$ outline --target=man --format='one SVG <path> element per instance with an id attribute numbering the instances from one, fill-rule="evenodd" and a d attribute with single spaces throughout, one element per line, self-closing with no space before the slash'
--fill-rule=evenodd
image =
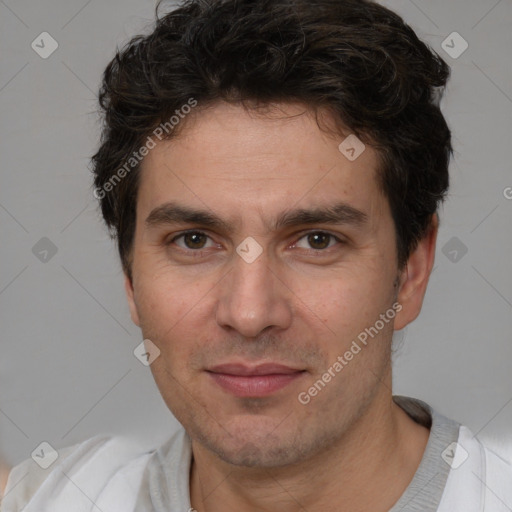
<path id="1" fill-rule="evenodd" d="M 184 429 L 157 450 L 135 456 L 122 440 L 94 438 L 64 450 L 49 474 L 24 463 L 11 471 L 2 510 L 200 511 L 481 511 L 512 511 L 511 465 L 482 445 L 467 428 L 438 414 L 422 401 L 392 395 L 391 349 L 393 331 L 402 329 L 419 315 L 434 259 L 438 222 L 437 209 L 447 190 L 451 135 L 438 105 L 449 67 L 395 14 L 374 2 L 357 0 L 225 0 L 193 0 L 160 19 L 151 35 L 135 38 L 107 67 L 99 100 L 106 118 L 101 147 L 94 157 L 95 190 L 104 218 L 118 242 L 132 320 L 141 328 L 152 372 L 163 398 Z"/>

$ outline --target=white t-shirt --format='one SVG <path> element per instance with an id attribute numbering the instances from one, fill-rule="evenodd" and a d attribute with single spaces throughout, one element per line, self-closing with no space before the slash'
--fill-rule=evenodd
<path id="1" fill-rule="evenodd" d="M 59 450 L 59 457 L 52 466 L 43 471 L 31 458 L 11 469 L 0 511 L 9 512 L 190 512 L 189 478 L 191 459 L 191 442 L 183 428 L 159 448 L 143 453 L 136 453 L 136 449 L 127 439 L 96 436 L 79 444 Z M 390 512 L 512 512 L 512 464 L 481 443 L 467 428 L 437 413 L 422 401 L 405 397 L 394 397 L 395 402 L 414 419 L 430 428 L 430 436 L 421 463 L 410 484 Z"/>

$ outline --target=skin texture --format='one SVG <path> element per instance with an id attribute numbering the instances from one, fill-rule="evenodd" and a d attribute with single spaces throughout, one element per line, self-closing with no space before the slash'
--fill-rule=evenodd
<path id="1" fill-rule="evenodd" d="M 150 368 L 165 402 L 192 438 L 191 503 L 197 511 L 323 510 L 386 511 L 399 499 L 417 469 L 430 433 L 392 403 L 390 349 L 393 329 L 401 329 L 418 316 L 433 263 L 437 230 L 437 216 L 432 217 L 432 229 L 412 253 L 404 270 L 397 269 L 395 232 L 389 205 L 376 183 L 377 154 L 369 145 L 355 161 L 349 161 L 337 148 L 346 135 L 334 135 L 319 128 L 313 114 L 301 105 L 280 105 L 263 113 L 223 103 L 192 113 L 177 138 L 158 143 L 142 164 L 132 265 L 133 281 L 124 278 L 132 319 L 161 352 Z M 264 397 L 236 397 L 218 386 L 206 369 L 227 362 L 254 364 L 273 362 L 303 370 L 299 377 L 281 390 Z M 366 223 L 272 226 L 279 216 L 291 210 L 328 207 L 341 201 L 365 213 Z M 398 301 L 402 308 L 306 406 L 299 402 L 298 394 L 308 390 L 348 349 L 360 333 L 372 325 Z M 145 222 L 152 211 L 169 202 L 214 214 L 230 225 L 209 227 L 196 222 Z M 249 236 L 263 248 L 260 257 L 248 264 L 235 250 Z M 195 238 L 177 237 L 187 229 L 202 232 Z M 332 234 L 316 242 L 307 236 L 318 232 Z"/>

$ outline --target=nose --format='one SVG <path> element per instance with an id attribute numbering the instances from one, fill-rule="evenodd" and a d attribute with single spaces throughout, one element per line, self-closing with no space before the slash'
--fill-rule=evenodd
<path id="1" fill-rule="evenodd" d="M 222 281 L 222 290 L 219 299 L 216 314 L 217 323 L 224 328 L 232 328 L 245 337 L 250 338 L 256 337 L 269 328 L 285 329 L 290 326 L 292 318 L 291 299 L 293 294 L 279 277 L 277 266 L 272 269 L 265 251 L 255 261 L 248 263 L 236 254 L 234 257 L 233 266 Z"/>

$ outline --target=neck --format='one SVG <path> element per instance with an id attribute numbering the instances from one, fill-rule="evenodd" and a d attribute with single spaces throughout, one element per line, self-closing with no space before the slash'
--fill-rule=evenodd
<path id="1" fill-rule="evenodd" d="M 312 510 L 361 512 L 369 510 L 386 512 L 391 508 L 405 490 L 417 469 L 428 441 L 429 431 L 415 422 L 399 407 L 393 401 L 388 387 L 386 394 L 381 390 L 384 396 L 376 396 L 362 417 L 324 452 L 293 466 L 274 468 L 243 468 L 226 463 L 197 443 L 192 442 L 193 461 L 191 469 L 190 487 L 192 507 L 199 512 L 217 512 L 274 510 L 277 502 L 282 512 L 294 512 L 298 509 Z"/>

